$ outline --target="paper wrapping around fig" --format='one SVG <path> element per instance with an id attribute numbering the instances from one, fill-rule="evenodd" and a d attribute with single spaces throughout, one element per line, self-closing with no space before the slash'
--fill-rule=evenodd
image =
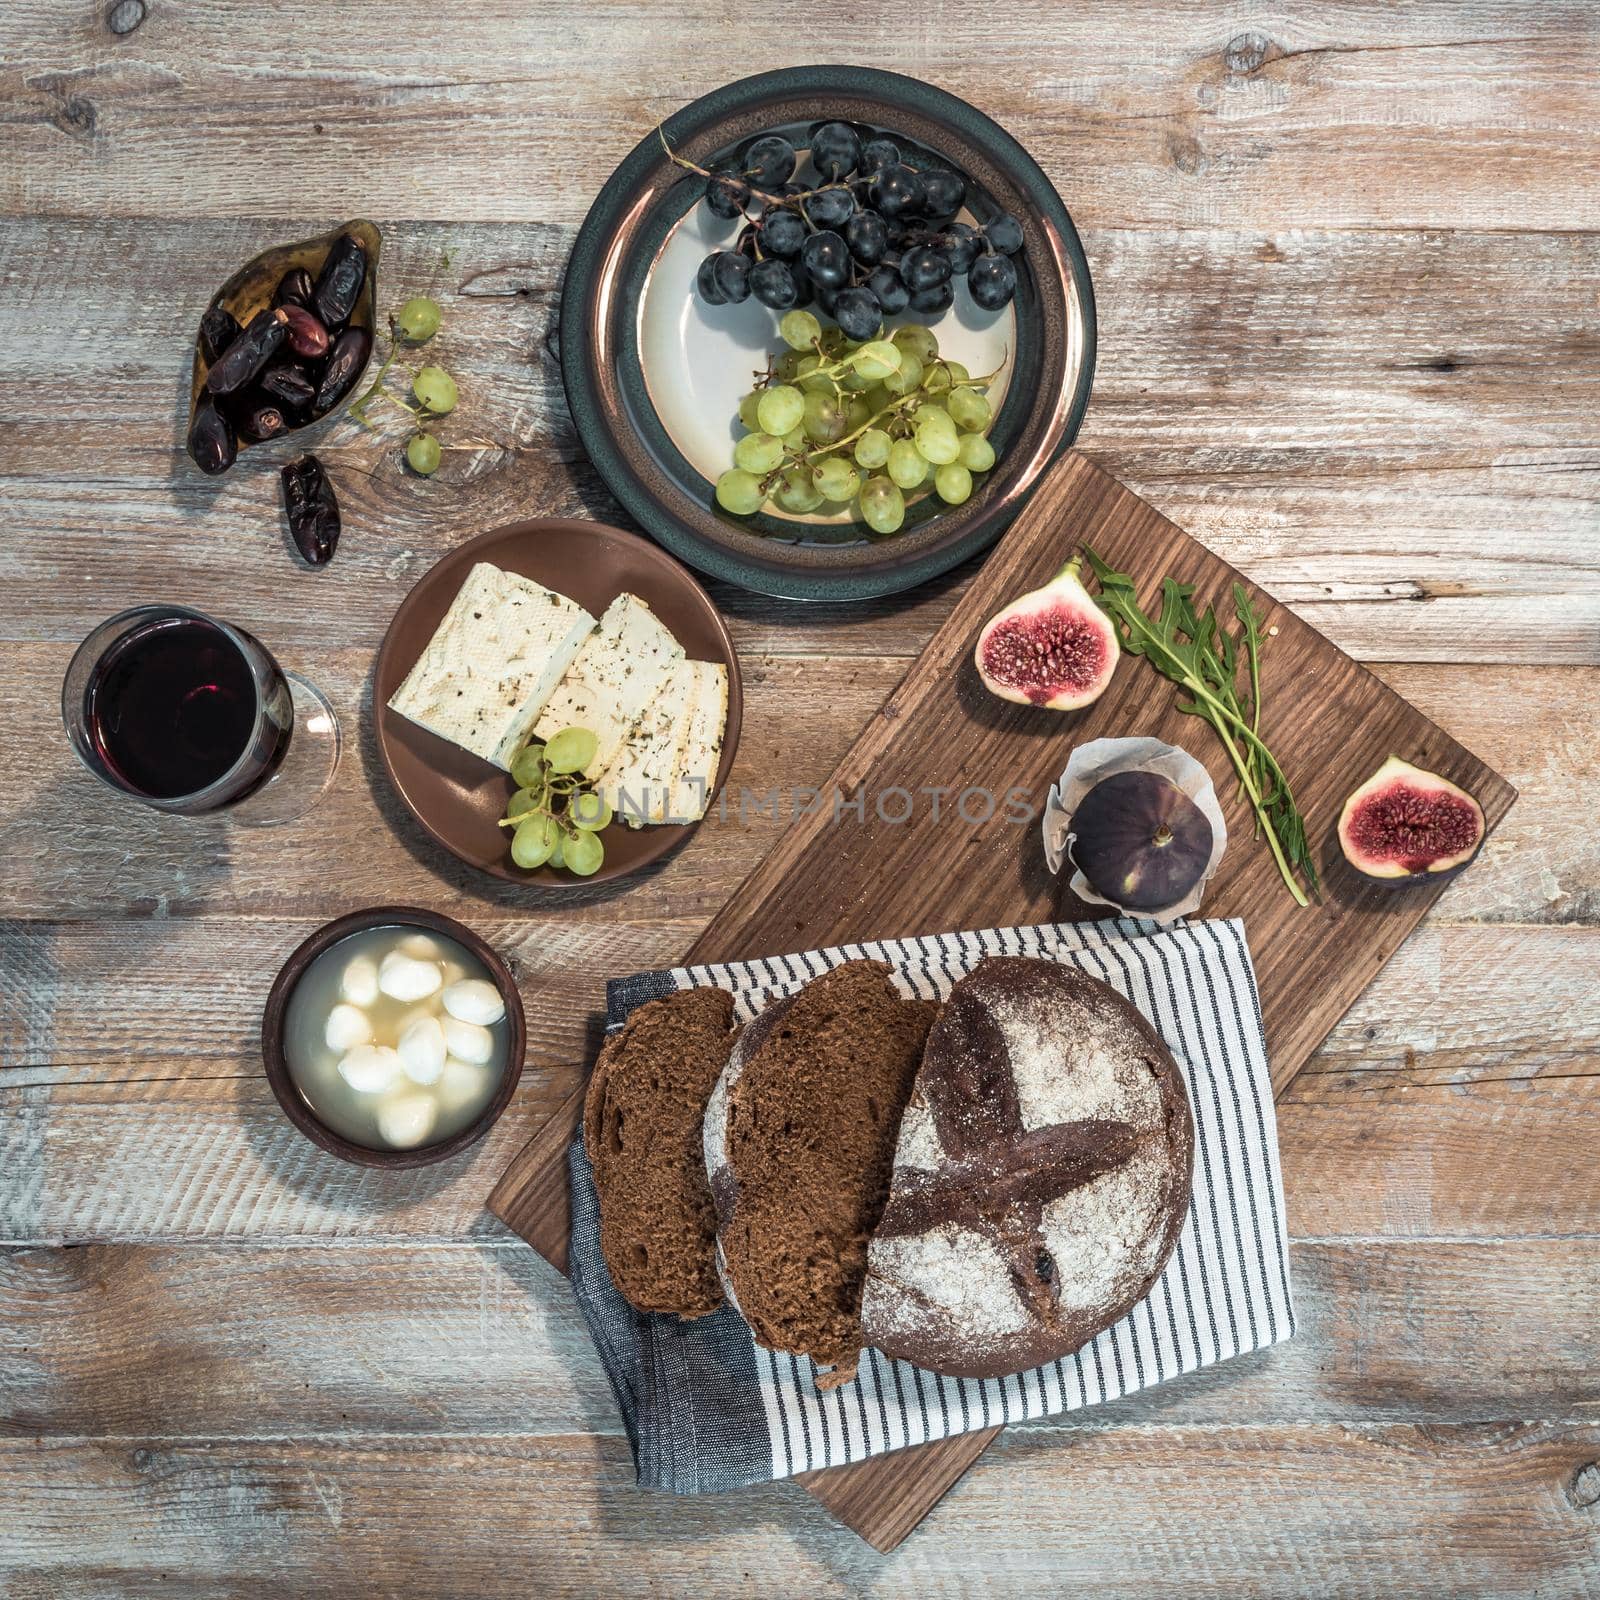
<path id="1" fill-rule="evenodd" d="M 1093 740 L 1074 749 L 1063 772 L 1048 794 L 1043 820 L 1043 836 L 1047 865 L 1058 875 L 1067 862 L 1072 818 L 1086 793 L 1105 778 L 1127 771 L 1148 771 L 1171 780 L 1200 809 L 1212 827 L 1212 851 L 1200 879 L 1185 898 L 1159 911 L 1127 908 L 1096 893 L 1080 871 L 1075 870 L 1068 884 L 1077 897 L 1089 903 L 1109 906 L 1125 914 L 1166 924 L 1199 909 L 1207 883 L 1215 873 L 1227 848 L 1227 828 L 1209 773 L 1203 764 L 1186 752 L 1152 737 Z"/>

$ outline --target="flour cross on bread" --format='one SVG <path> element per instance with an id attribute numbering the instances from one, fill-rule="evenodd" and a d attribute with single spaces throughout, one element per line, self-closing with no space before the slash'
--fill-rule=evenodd
<path id="1" fill-rule="evenodd" d="M 886 1353 L 955 1376 L 992 1377 L 1025 1370 L 1066 1354 L 1126 1313 L 1147 1291 L 1175 1244 L 1188 1204 L 1193 1129 L 1180 1073 L 1161 1040 L 1123 996 L 1072 966 L 1042 958 L 986 957 L 954 985 L 931 1032 L 899 1130 L 890 1196 L 869 1244 L 861 1317 L 865 1339 Z"/>
<path id="2" fill-rule="evenodd" d="M 935 1171 L 907 1170 L 878 1222 L 877 1238 L 917 1235 L 950 1225 L 990 1236 L 1005 1255 L 1019 1297 L 1040 1317 L 1053 1314 L 1061 1283 L 1041 1226 L 1046 1205 L 1124 1164 L 1151 1134 L 1123 1121 L 1094 1117 L 1026 1129 L 1008 1040 L 992 1012 L 973 994 L 958 989 L 950 999 L 950 1024 L 963 1038 L 963 1048 L 927 1061 L 913 1096 L 928 1108 L 946 1160 Z"/>

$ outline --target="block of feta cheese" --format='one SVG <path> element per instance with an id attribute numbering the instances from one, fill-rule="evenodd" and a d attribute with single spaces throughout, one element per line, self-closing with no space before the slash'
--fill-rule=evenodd
<path id="1" fill-rule="evenodd" d="M 505 769 L 530 732 L 546 702 L 597 622 L 575 602 L 523 576 L 479 562 L 473 568 L 423 653 L 389 702 L 390 708 L 429 731 Z"/>
<path id="2" fill-rule="evenodd" d="M 586 639 L 534 725 L 536 738 L 547 740 L 566 727 L 586 728 L 595 734 L 598 749 L 589 769 L 598 773 L 611 763 L 630 728 L 658 693 L 672 667 L 684 659 L 684 649 L 641 598 L 624 592 L 605 611 L 596 630 Z"/>
<path id="3" fill-rule="evenodd" d="M 667 820 L 680 823 L 699 820 L 705 813 L 720 764 L 728 699 L 728 672 L 723 664 L 699 661 L 691 663 L 697 674 L 693 702 L 669 800 Z"/>
<path id="4" fill-rule="evenodd" d="M 655 697 L 630 727 L 611 763 L 604 770 L 591 773 L 592 786 L 609 802 L 618 817 L 633 827 L 665 821 L 674 788 L 679 757 L 685 742 L 698 681 L 695 663 L 685 660 L 673 664 Z"/>

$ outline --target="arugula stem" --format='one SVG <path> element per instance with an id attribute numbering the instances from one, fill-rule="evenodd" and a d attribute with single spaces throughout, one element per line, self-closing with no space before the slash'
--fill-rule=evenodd
<path id="1" fill-rule="evenodd" d="M 1207 708 L 1207 718 L 1222 741 L 1255 812 L 1261 822 L 1265 803 L 1248 764 L 1224 724 L 1231 723 L 1259 751 L 1287 792 L 1287 784 L 1275 759 L 1244 718 L 1213 695 L 1183 663 L 1171 655 L 1161 638 L 1141 615 L 1135 614 L 1124 619 L 1132 632 L 1136 621 L 1140 623 L 1146 646 L 1154 645 L 1161 658 L 1180 674 L 1191 694 Z M 1263 828 L 1281 875 L 1299 905 L 1305 906 L 1310 903 L 1296 880 L 1284 854 L 1275 830 L 1269 825 Z"/>
<path id="2" fill-rule="evenodd" d="M 1283 770 L 1260 735 L 1259 636 L 1255 612 L 1241 586 L 1235 585 L 1235 602 L 1251 686 L 1249 715 L 1239 701 L 1237 681 L 1239 643 L 1220 626 L 1211 607 L 1197 613 L 1191 600 L 1192 590 L 1169 579 L 1164 585 L 1160 621 L 1154 620 L 1140 607 L 1132 579 L 1110 567 L 1091 548 L 1084 551 L 1100 582 L 1099 604 L 1123 631 L 1122 642 L 1131 653 L 1144 655 L 1159 672 L 1186 691 L 1188 699 L 1179 701 L 1179 710 L 1205 719 L 1221 741 L 1235 771 L 1242 797 L 1250 801 L 1258 835 L 1264 834 L 1283 881 L 1300 907 L 1310 903 L 1295 874 L 1303 873 L 1313 894 L 1318 892 L 1318 879 L 1303 821 Z"/>
<path id="3" fill-rule="evenodd" d="M 1233 741 L 1220 723 L 1213 720 L 1212 725 L 1223 744 L 1257 815 L 1258 834 L 1264 834 L 1284 882 L 1299 906 L 1309 906 L 1309 900 L 1296 879 L 1283 851 L 1276 830 L 1262 821 L 1264 804 L 1259 790 L 1251 777 L 1247 764 Z"/>

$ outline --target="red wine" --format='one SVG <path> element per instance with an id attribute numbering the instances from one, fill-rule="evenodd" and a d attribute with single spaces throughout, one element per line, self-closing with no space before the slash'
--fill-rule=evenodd
<path id="1" fill-rule="evenodd" d="M 170 799 L 198 793 L 219 781 L 234 768 L 251 744 L 258 725 L 257 687 L 249 659 L 227 633 L 211 622 L 193 616 L 173 616 L 138 627 L 115 642 L 93 668 L 84 695 L 84 723 L 94 751 L 112 775 L 125 786 L 151 798 Z M 262 780 L 281 757 L 287 738 L 280 736 L 242 782 L 240 792 Z"/>

